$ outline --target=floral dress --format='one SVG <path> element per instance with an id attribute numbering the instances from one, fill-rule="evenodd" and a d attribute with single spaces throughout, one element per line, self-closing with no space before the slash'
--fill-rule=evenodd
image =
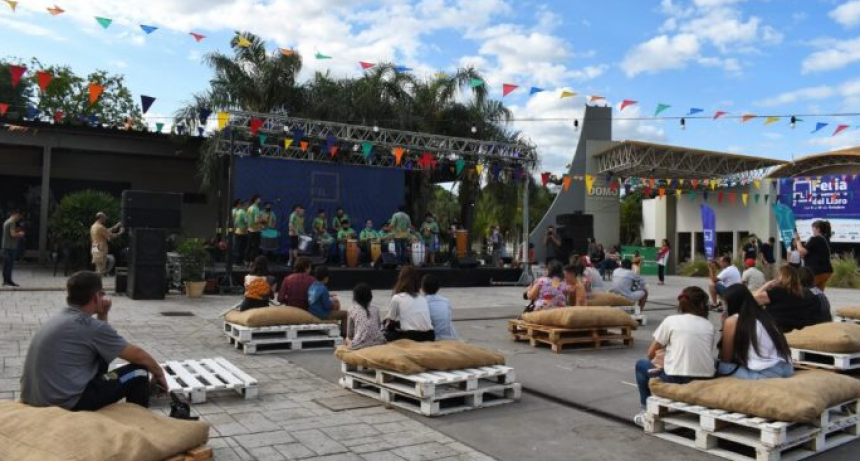
<path id="1" fill-rule="evenodd" d="M 386 340 L 381 327 L 380 315 L 378 309 L 372 305 L 366 310 L 360 305 L 353 303 L 348 312 L 347 329 L 347 338 L 351 340 L 348 349 L 353 350 L 384 344 Z"/>
<path id="2" fill-rule="evenodd" d="M 571 287 L 563 280 L 557 278 L 543 277 L 536 282 L 539 287 L 538 297 L 535 301 L 535 311 L 560 307 L 564 307 L 568 305 L 568 298 L 571 292 Z"/>

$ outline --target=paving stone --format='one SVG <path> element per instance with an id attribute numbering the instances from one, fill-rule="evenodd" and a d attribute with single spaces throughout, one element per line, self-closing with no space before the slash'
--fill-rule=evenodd
<path id="1" fill-rule="evenodd" d="M 361 455 L 362 459 L 369 461 L 405 461 L 403 458 L 389 451 L 383 451 L 381 452 L 377 452 L 365 454 Z"/>
<path id="2" fill-rule="evenodd" d="M 318 455 L 325 455 L 345 452 L 349 450 L 341 444 L 327 436 L 326 434 L 319 430 L 309 430 L 305 431 L 300 431 L 292 433 L 295 438 L 304 445 L 312 450 Z"/>
<path id="3" fill-rule="evenodd" d="M 323 428 L 322 431 L 332 438 L 339 441 L 343 441 L 351 439 L 366 437 L 380 434 L 380 431 L 367 424 L 353 424 L 353 425 L 333 427 L 331 428 Z"/>
<path id="4" fill-rule="evenodd" d="M 251 455 L 254 456 L 257 461 L 283 461 L 287 459 L 278 451 L 272 447 L 267 446 L 265 447 L 253 448 L 249 450 Z"/>
<path id="5" fill-rule="evenodd" d="M 395 453 L 408 461 L 432 461 L 447 457 L 458 455 L 459 453 L 451 448 L 438 443 L 427 443 L 425 444 L 403 447 L 392 450 Z"/>
<path id="6" fill-rule="evenodd" d="M 297 460 L 316 456 L 316 453 L 311 450 L 300 443 L 289 443 L 291 444 L 275 445 L 274 448 L 279 452 L 288 460 Z"/>
<path id="7" fill-rule="evenodd" d="M 272 432 L 268 432 L 240 435 L 233 437 L 233 438 L 238 444 L 247 449 L 270 446 L 288 443 L 296 440 L 284 431 L 274 431 Z"/>
<path id="8" fill-rule="evenodd" d="M 363 459 L 357 455 L 352 453 L 341 453 L 343 454 L 338 454 L 327 456 L 316 457 L 312 458 L 308 458 L 308 461 L 363 461 Z"/>

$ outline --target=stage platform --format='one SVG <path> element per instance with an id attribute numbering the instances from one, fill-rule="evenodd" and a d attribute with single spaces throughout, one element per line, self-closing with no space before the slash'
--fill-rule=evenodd
<path id="1" fill-rule="evenodd" d="M 521 269 L 488 267 L 478 267 L 473 269 L 459 268 L 453 268 L 445 266 L 418 267 L 419 275 L 432 274 L 439 278 L 442 287 L 488 287 L 495 283 L 515 283 L 520 279 Z M 329 290 L 348 290 L 359 283 L 367 283 L 374 289 L 392 289 L 400 269 L 346 268 L 330 266 Z M 293 272 L 286 265 L 270 264 L 270 271 L 279 281 Z M 232 276 L 233 283 L 237 285 L 241 284 L 244 277 L 249 271 L 247 267 L 234 266 Z M 225 264 L 221 263 L 207 269 L 206 273 L 208 277 L 216 276 L 220 279 L 226 272 Z"/>

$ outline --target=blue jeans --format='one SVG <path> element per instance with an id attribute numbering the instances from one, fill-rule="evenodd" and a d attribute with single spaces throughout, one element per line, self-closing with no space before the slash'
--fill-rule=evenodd
<path id="1" fill-rule="evenodd" d="M 769 368 L 762 370 L 751 370 L 745 367 L 737 366 L 732 363 L 720 362 L 719 367 L 719 374 L 730 376 L 734 378 L 754 380 L 758 379 L 787 378 L 791 377 L 794 373 L 793 365 L 787 362 L 782 362 Z"/>
<path id="2" fill-rule="evenodd" d="M 649 380 L 652 378 L 647 371 L 656 367 L 647 359 L 641 359 L 636 362 L 635 368 L 635 372 L 637 384 L 639 390 L 641 407 L 645 407 L 647 399 L 652 395 L 649 386 Z M 655 377 L 667 383 L 678 384 L 687 384 L 694 379 L 689 377 L 672 376 L 668 375 L 662 370 Z"/>
<path id="3" fill-rule="evenodd" d="M 15 260 L 17 256 L 17 249 L 3 249 L 3 283 L 13 283 L 12 276 L 13 269 Z"/>
<path id="4" fill-rule="evenodd" d="M 405 238 L 400 239 L 398 238 L 394 239 L 395 243 L 396 255 L 401 264 L 407 264 L 410 250 L 409 239 Z"/>

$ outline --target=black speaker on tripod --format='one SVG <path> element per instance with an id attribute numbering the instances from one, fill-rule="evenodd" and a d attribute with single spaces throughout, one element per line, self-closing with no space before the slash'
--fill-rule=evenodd
<path id="1" fill-rule="evenodd" d="M 122 194 L 122 220 L 125 229 L 146 228 L 181 229 L 181 221 L 182 194 L 178 193 L 126 190 Z"/>
<path id="2" fill-rule="evenodd" d="M 159 300 L 164 299 L 167 285 L 166 272 L 166 229 L 157 229 L 139 228 L 132 231 L 131 238 L 131 250 L 128 271 L 127 293 L 130 298 L 141 300 Z"/>

